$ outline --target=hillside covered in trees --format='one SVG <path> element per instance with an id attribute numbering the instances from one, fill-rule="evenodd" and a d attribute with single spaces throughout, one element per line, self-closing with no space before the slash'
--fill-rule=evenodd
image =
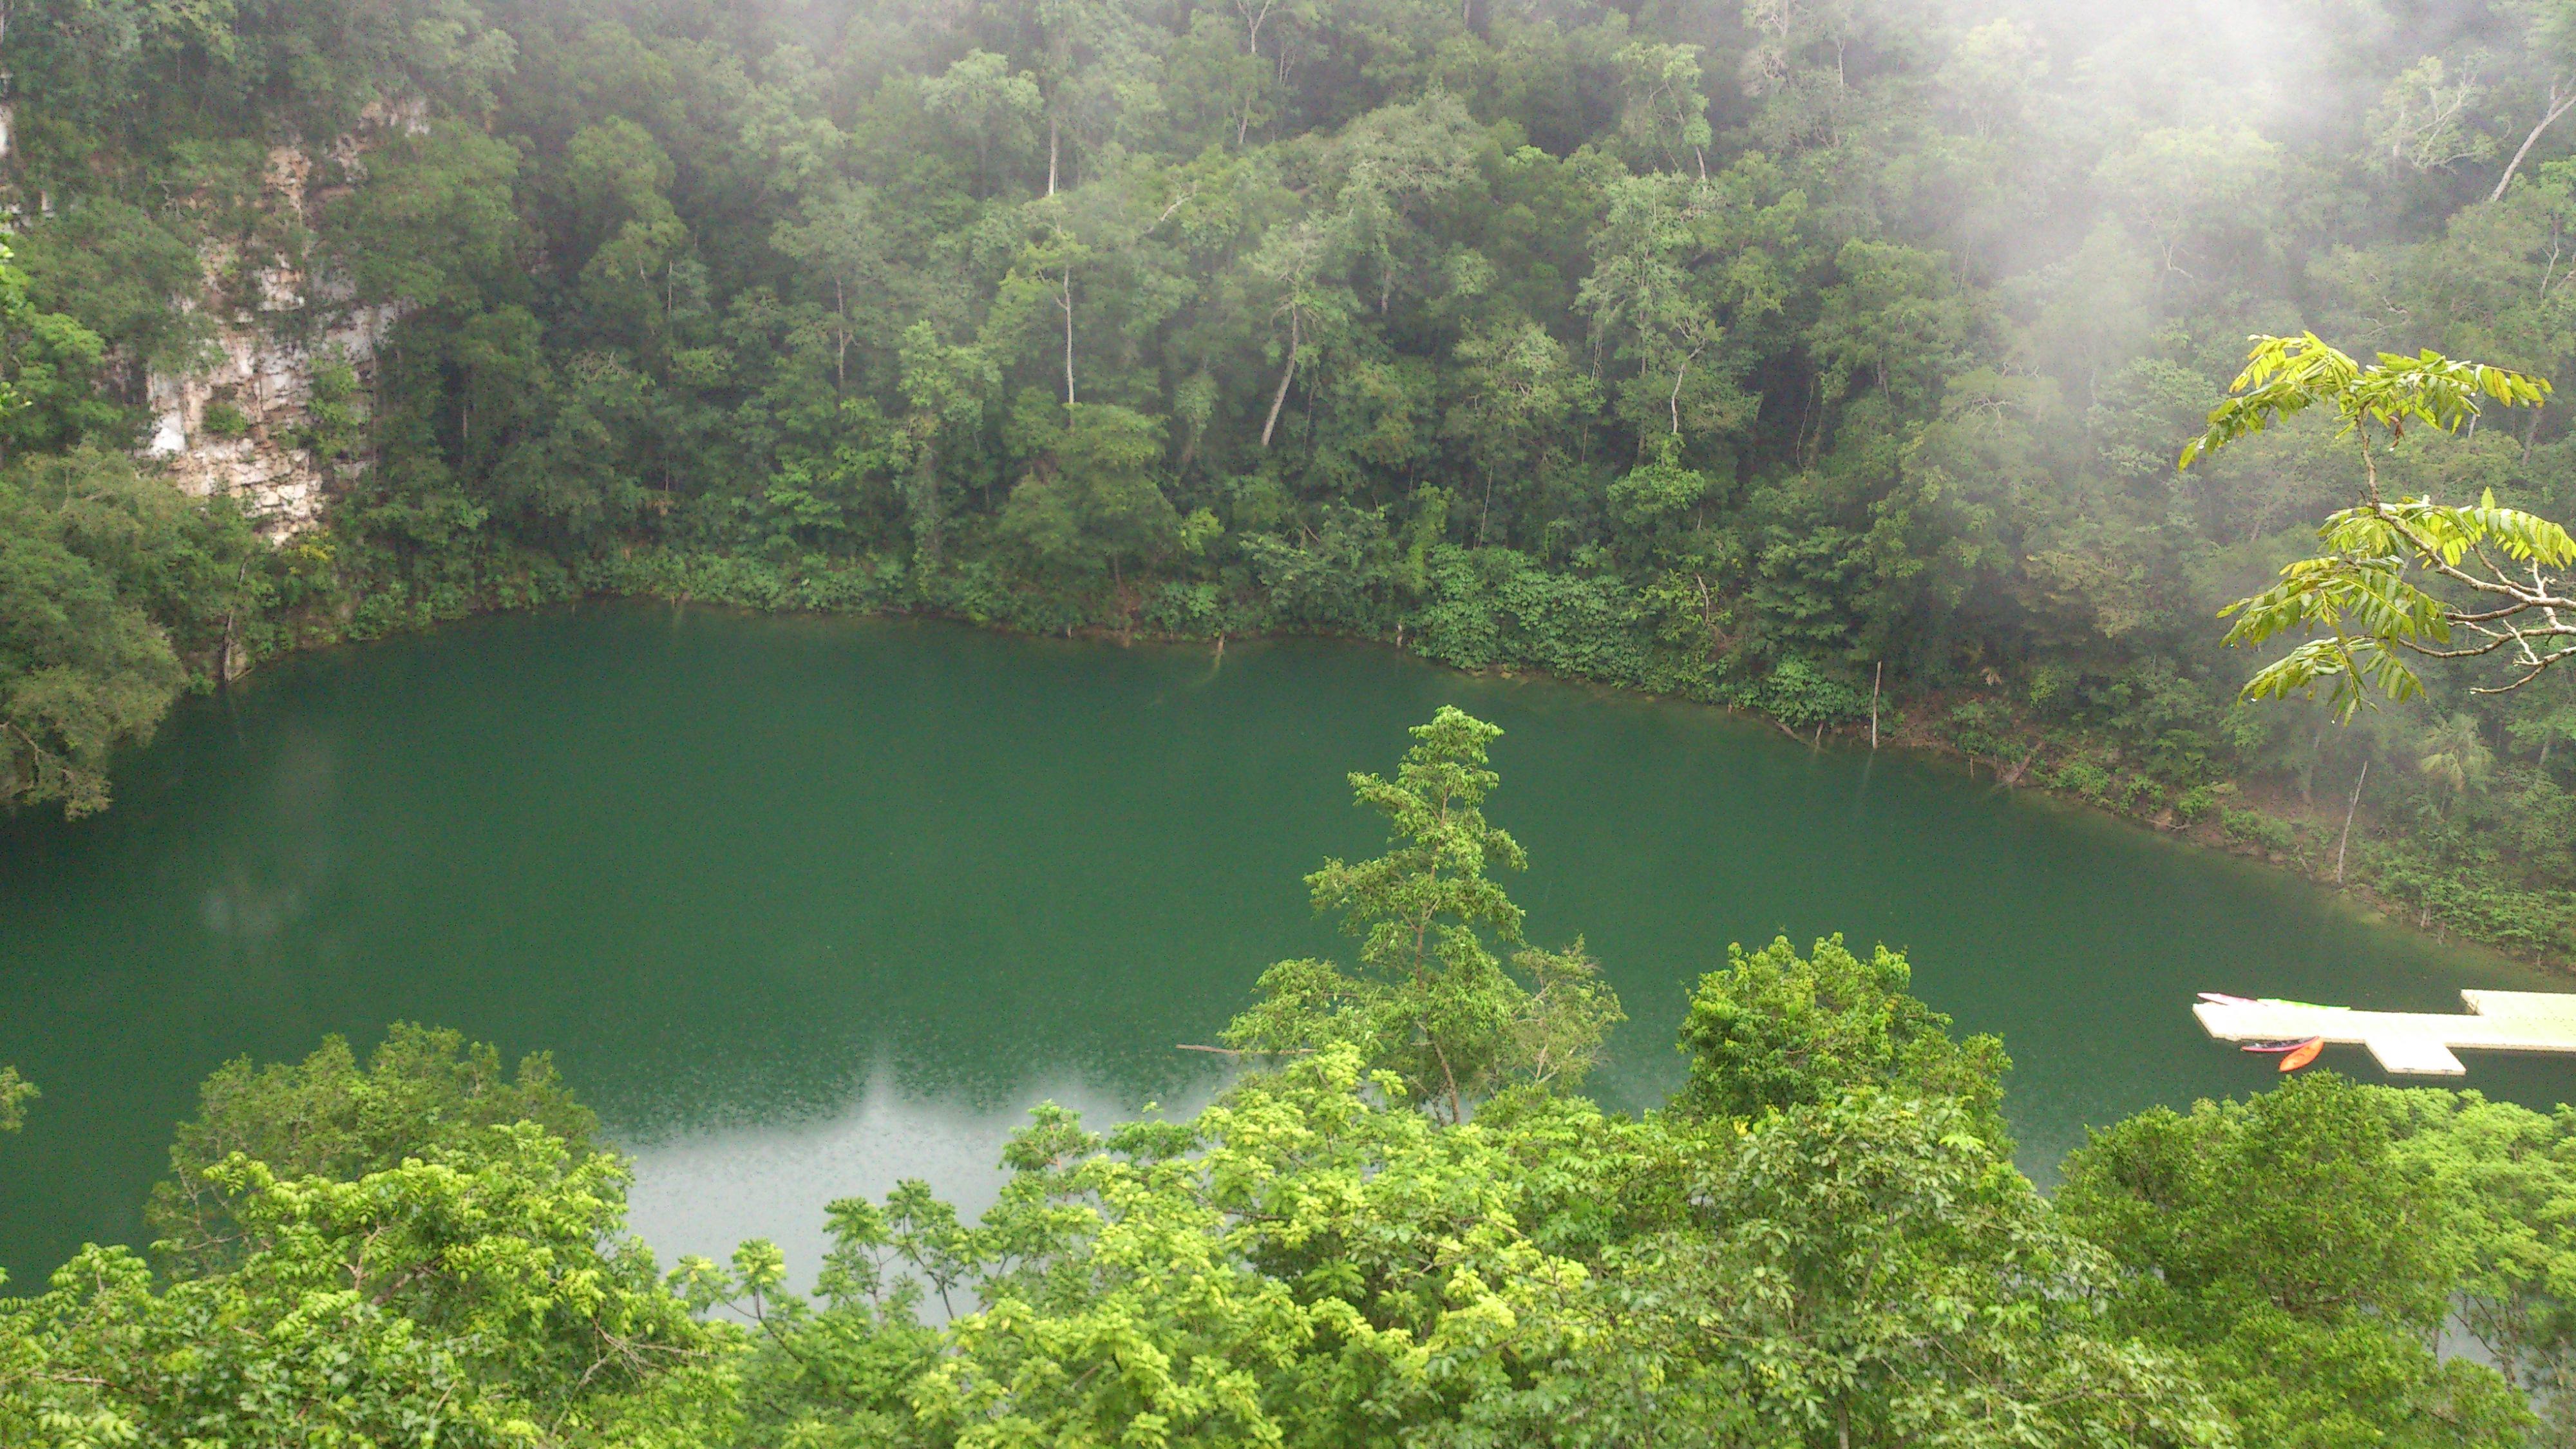
<path id="1" fill-rule="evenodd" d="M 1060 0 L 964 5 L 708 5 L 679 0 L 278 0 L 212 5 L 34 0 L 4 30 L 14 259 L 0 286 L 12 409 L 0 423 L 0 659 L 4 785 L 18 803 L 104 806 L 108 751 L 146 733 L 170 697 L 286 648 L 595 591 L 660 593 L 771 608 L 925 609 L 1032 630 L 1201 637 L 1278 629 L 1367 636 L 1463 667 L 1529 667 L 1762 710 L 1803 737 L 1861 727 L 1882 687 L 1889 734 L 2325 873 L 2356 772 L 2373 760 L 2351 874 L 2418 917 L 2536 956 L 2576 953 L 2576 813 L 2565 788 L 2576 710 L 2562 676 L 2498 700 L 2437 680 L 2432 699 L 2336 730 L 2324 714 L 2234 704 L 2252 659 L 2217 646 L 2216 607 L 2261 585 L 2357 487 L 2349 451 L 2309 419 L 2179 473 L 2174 460 L 2259 333 L 2315 331 L 2349 350 L 2433 348 L 2550 377 L 2565 370 L 2576 189 L 2576 9 L 2562 0 L 2313 0 L 2286 6 L 1814 0 L 1592 6 L 1503 0 Z M 2576 515 L 2564 407 L 2399 448 L 2390 488 Z M 183 506 L 154 474 L 248 438 L 323 482 L 315 516 L 262 516 L 258 497 Z M 254 380 L 175 415 L 167 399 L 248 336 L 296 349 L 308 405 L 270 435 Z"/>

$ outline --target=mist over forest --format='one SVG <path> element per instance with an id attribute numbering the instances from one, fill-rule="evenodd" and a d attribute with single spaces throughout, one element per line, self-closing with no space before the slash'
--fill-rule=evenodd
<path id="1" fill-rule="evenodd" d="M 16 470 L 121 478 L 138 443 L 249 521 L 164 520 L 189 538 L 87 568 L 170 644 L 90 651 L 52 696 L 14 705 L 17 796 L 96 808 L 113 744 L 146 731 L 167 695 L 291 647 L 589 593 L 643 593 L 775 608 L 930 611 L 1042 633 L 1200 638 L 1287 630 L 1375 638 L 1461 668 L 1530 668 L 1754 709 L 1802 736 L 1882 731 L 2317 875 L 2362 762 L 2378 761 L 2357 882 L 2421 922 L 2543 959 L 2576 951 L 2576 817 L 2549 757 L 2576 725 L 2563 681 L 2473 698 L 2461 680 L 2351 727 L 2233 700 L 2258 657 L 2221 647 L 2217 608 L 2262 586 L 2358 488 L 2349 442 L 2309 418 L 2179 473 L 2173 463 L 2260 334 L 2314 332 L 2355 355 L 2423 348 L 2549 377 L 2565 353 L 2576 23 L 2555 3 L 1955 4 L 1790 0 L 1638 8 L 1507 4 L 489 5 L 87 5 L 14 11 L 7 33 L 25 406 L 0 425 Z M 2392 453 L 2391 488 L 2568 516 L 2567 409 L 2544 406 Z M 26 530 L 78 533 L 35 486 L 12 494 Z M 300 486 L 251 488 L 263 457 Z"/>
<path id="2" fill-rule="evenodd" d="M 2319 875 L 2361 762 L 2378 760 L 2360 876 L 2390 908 L 2540 959 L 2576 951 L 2576 820 L 2548 754 L 2576 725 L 2563 683 L 2472 699 L 2458 683 L 2353 727 L 2233 703 L 2256 658 L 2219 645 L 2218 606 L 2260 587 L 2357 488 L 2349 445 L 2311 419 L 2179 473 L 2173 463 L 2260 333 L 2313 331 L 2355 355 L 2426 348 L 2549 377 L 2565 353 L 2576 23 L 2556 4 L 1952 4 L 1793 0 L 1638 8 L 1508 4 L 490 5 L 22 7 L 7 27 L 23 407 L 0 425 L 15 470 L 123 479 L 138 443 L 251 524 L 164 519 L 187 538 L 86 567 L 168 642 L 89 651 L 55 695 L 12 705 L 19 801 L 103 804 L 107 752 L 147 729 L 168 694 L 292 647 L 592 592 L 646 593 L 772 608 L 926 610 L 1033 631 L 1202 638 L 1290 630 L 1375 638 L 1462 668 L 1530 668 L 1751 708 L 1803 736 L 1864 730 L 1875 693 L 1896 736 Z M 2393 454 L 2392 487 L 2568 515 L 2567 409 L 2542 407 Z M 11 494 L 24 530 L 78 534 L 34 486 Z"/>
<path id="3" fill-rule="evenodd" d="M 603 0 L 9 0 L 0 28 L 0 809 L 93 815 L 171 705 L 311 648 L 579 598 L 630 595 L 762 610 L 914 613 L 1121 643 L 1308 633 L 1377 642 L 1465 670 L 1531 671 L 1733 707 L 1819 748 L 1911 747 L 2326 881 L 2403 923 L 2546 965 L 2576 960 L 2576 670 L 2442 662 L 2346 722 L 2333 699 L 2242 697 L 2299 631 L 2231 649 L 2221 608 L 2271 586 L 2365 490 L 2486 510 L 2528 540 L 2576 517 L 2576 410 L 2542 394 L 2576 352 L 2576 0 L 1640 0 L 1047 0 L 865 5 Z M 622 1231 L 625 1169 L 549 1065 L 406 1027 L 367 1063 L 336 1040 L 300 1067 L 226 1067 L 176 1146 L 146 1252 L 99 1245 L 0 1304 L 0 1438 L 36 1444 L 1051 1444 L 2564 1445 L 2576 1408 L 2568 1201 L 2576 1117 L 2319 1076 L 2102 1130 L 2045 1198 L 2011 1164 L 2002 1049 L 1915 1000 L 1903 956 L 1836 940 L 1734 952 L 1691 998 L 1687 1087 L 1662 1112 L 1611 1117 L 1575 1092 L 1621 1008 L 1581 946 L 1541 949 L 1484 870 L 1520 849 L 1481 818 L 1490 725 L 1444 710 L 1392 777 L 1353 777 L 1391 852 L 1308 880 L 1359 941 L 1353 963 L 1280 962 L 1226 1041 L 1261 1067 L 1198 1119 L 1089 1132 L 1051 1108 L 1012 1146 L 1001 1206 L 968 1224 L 921 1186 L 826 1208 L 836 1250 L 808 1300 L 766 1243 L 669 1271 Z M 2314 335 L 2355 358 L 2484 363 L 2482 404 L 2343 430 L 2330 406 L 2256 420 L 2182 468 L 2260 338 Z M 0 1130 L 45 1104 L 0 1068 Z"/>

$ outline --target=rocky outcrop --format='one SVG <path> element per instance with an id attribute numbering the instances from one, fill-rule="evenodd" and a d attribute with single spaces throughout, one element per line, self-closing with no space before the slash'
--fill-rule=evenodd
<path id="1" fill-rule="evenodd" d="M 193 497 L 223 493 L 239 500 L 272 538 L 288 537 L 318 522 L 336 472 L 311 444 L 317 373 L 332 362 L 346 365 L 362 397 L 372 376 L 375 352 L 396 317 L 391 307 L 349 308 L 313 342 L 281 338 L 260 325 L 221 324 L 214 331 L 215 362 L 202 371 L 183 376 L 153 375 L 147 384 L 156 422 L 147 453 L 163 461 L 169 478 Z"/>
<path id="2" fill-rule="evenodd" d="M 315 525 L 340 474 L 363 465 L 363 458 L 335 462 L 315 446 L 321 407 L 361 408 L 371 389 L 376 353 L 399 314 L 391 305 L 358 306 L 334 279 L 309 275 L 302 260 L 270 254 L 245 259 L 236 243 L 217 243 L 205 249 L 203 295 L 176 304 L 212 314 L 206 363 L 186 373 L 150 373 L 145 386 L 156 423 L 147 450 L 191 496 L 228 495 L 239 500 L 271 538 L 282 539 Z M 341 184 L 316 186 L 314 156 L 298 144 L 271 147 L 264 178 L 264 208 L 312 227 L 326 202 L 364 174 L 361 159 L 375 139 L 394 127 L 416 132 L 427 126 L 424 106 L 371 106 L 359 130 L 335 142 L 325 154 Z"/>

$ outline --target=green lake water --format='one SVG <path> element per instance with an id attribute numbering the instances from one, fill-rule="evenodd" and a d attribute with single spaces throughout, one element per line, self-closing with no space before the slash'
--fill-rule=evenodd
<path id="1" fill-rule="evenodd" d="M 2369 922 L 2316 887 L 1910 757 L 1804 746 L 1722 712 L 1547 683 L 1467 677 L 1374 649 L 1298 641 L 1190 649 L 1026 640 L 938 624 L 792 618 L 626 604 L 479 620 L 428 635 L 302 657 L 176 712 L 157 743 L 121 762 L 116 808 L 92 821 L 0 821 L 0 1053 L 44 1089 L 21 1136 L 0 1139 L 0 1267 L 29 1287 L 84 1239 L 127 1239 L 199 1080 L 226 1057 L 296 1058 L 335 1031 L 366 1047 L 399 1018 L 455 1026 L 515 1053 L 546 1047 L 637 1163 L 634 1225 L 667 1256 L 767 1234 L 811 1265 L 825 1200 L 921 1175 L 971 1207 L 989 1199 L 999 1143 L 1032 1102 L 1052 1096 L 1101 1121 L 1155 1102 L 1186 1111 L 1217 1087 L 1216 1061 L 1174 1046 L 1211 1040 L 1270 960 L 1339 949 L 1299 881 L 1324 855 L 1372 852 L 1382 835 L 1349 801 L 1345 772 L 1392 767 L 1408 726 L 1451 702 L 1505 726 L 1490 816 L 1519 836 L 1533 867 L 1509 883 L 1543 942 L 1585 935 L 1629 1009 L 1593 1090 L 1623 1109 L 1652 1104 L 1681 1074 L 1672 1040 L 1688 987 L 1735 942 L 1833 933 L 1907 949 L 1919 992 L 1969 1030 L 2000 1032 L 2016 1062 L 2008 1102 L 2027 1168 L 2044 1181 L 2084 1129 L 2150 1105 L 2259 1088 L 2270 1066 L 2205 1040 L 2187 1010 L 2201 988 L 2396 1008 L 2457 1009 L 2459 987 L 2542 985 L 2513 965 Z M 2472 1056 L 2468 1085 L 2542 1106 L 2575 1094 L 2576 1061 Z M 2376 1080 L 2366 1054 L 2336 1049 L 2328 1064 Z"/>

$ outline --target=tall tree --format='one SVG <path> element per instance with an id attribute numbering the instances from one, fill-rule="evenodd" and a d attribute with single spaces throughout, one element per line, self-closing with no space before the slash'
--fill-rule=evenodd
<path id="1" fill-rule="evenodd" d="M 1531 947 L 1522 938 L 1523 914 L 1488 872 L 1524 869 L 1527 859 L 1510 834 L 1486 822 L 1481 805 L 1500 779 L 1486 764 L 1500 729 L 1446 705 L 1420 727 L 1394 778 L 1358 773 L 1349 778 L 1357 802 L 1383 816 L 1390 827 L 1389 854 L 1353 864 L 1331 859 L 1307 879 L 1317 910 L 1339 912 L 1344 929 L 1360 939 L 1361 975 L 1347 974 L 1330 961 L 1296 960 L 1273 965 L 1260 980 L 1261 1001 L 1228 1028 L 1228 1043 L 1254 1052 L 1307 1051 L 1331 1042 L 1355 1041 L 1370 1064 L 1397 1072 L 1411 1099 L 1431 1105 L 1453 1123 L 1465 1120 L 1469 1103 L 1517 1082 L 1575 1084 L 1589 1068 L 1603 1035 L 1623 1014 L 1579 941 L 1562 953 Z M 1514 951 L 1509 966 L 1494 952 L 1496 945 Z"/>

